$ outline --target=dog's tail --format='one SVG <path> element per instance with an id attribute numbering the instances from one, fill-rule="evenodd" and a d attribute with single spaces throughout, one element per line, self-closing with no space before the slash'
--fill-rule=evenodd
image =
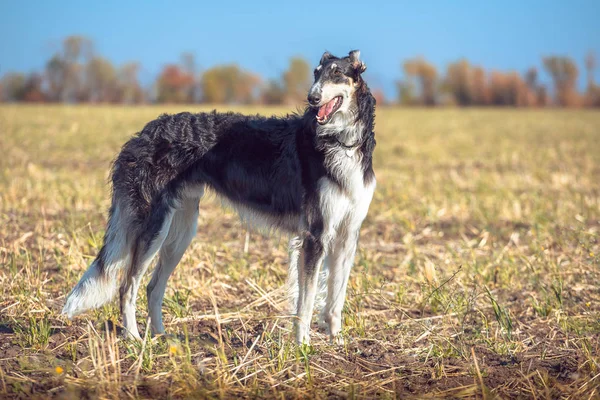
<path id="1" fill-rule="evenodd" d="M 117 291 L 120 271 L 126 268 L 130 262 L 131 251 L 127 233 L 130 229 L 130 218 L 127 217 L 127 213 L 122 204 L 118 204 L 113 196 L 113 204 L 110 211 L 109 220 L 102 247 L 96 258 L 68 296 L 62 314 L 71 318 L 90 309 L 97 308 L 112 300 Z"/>
<path id="2" fill-rule="evenodd" d="M 199 127 L 208 116 L 199 117 L 189 112 L 170 116 L 164 115 L 146 125 L 143 130 L 129 140 L 124 146 L 113 164 L 112 173 L 112 186 L 113 194 L 108 224 L 103 245 L 98 255 L 81 279 L 68 296 L 62 313 L 70 317 L 80 314 L 90 309 L 99 307 L 108 302 L 116 295 L 118 287 L 125 288 L 141 264 L 136 256 L 141 247 L 147 247 L 155 239 L 163 224 L 165 215 L 176 201 L 180 188 L 177 178 L 204 155 L 213 144 L 211 140 L 204 140 Z"/>

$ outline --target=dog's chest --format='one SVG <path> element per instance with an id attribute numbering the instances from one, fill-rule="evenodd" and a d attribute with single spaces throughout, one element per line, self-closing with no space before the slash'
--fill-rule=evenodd
<path id="1" fill-rule="evenodd" d="M 345 150 L 341 150 L 337 156 L 334 163 L 330 165 L 330 169 L 333 179 L 323 177 L 319 183 L 320 199 L 320 203 L 324 217 L 335 230 L 341 223 L 350 223 L 357 222 L 359 225 L 366 216 L 373 194 L 375 187 L 375 180 L 368 183 L 364 183 L 364 174 L 357 156 L 355 154 L 347 155 Z"/>

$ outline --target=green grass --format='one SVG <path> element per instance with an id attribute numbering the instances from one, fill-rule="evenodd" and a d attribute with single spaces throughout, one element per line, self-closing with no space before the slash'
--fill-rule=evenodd
<path id="1" fill-rule="evenodd" d="M 312 347 L 293 346 L 289 318 L 285 316 L 286 236 L 251 232 L 248 253 L 244 252 L 246 232 L 238 218 L 212 197 L 201 202 L 198 234 L 169 283 L 163 308 L 168 337 L 148 338 L 143 345 L 120 338 L 118 308 L 114 303 L 68 322 L 58 314 L 66 296 L 100 248 L 109 201 L 108 174 L 110 163 L 128 137 L 162 112 L 195 111 L 200 107 L 19 106 L 1 105 L 0 114 L 0 397 L 52 396 L 105 398 L 212 397 L 342 397 L 359 398 L 452 397 L 599 398 L 600 390 L 600 113 L 591 111 L 484 109 L 379 109 L 377 114 L 375 168 L 378 185 L 361 237 L 344 310 L 344 345 L 332 346 L 314 325 Z M 145 332 L 145 293 L 142 288 L 137 311 L 141 332 Z M 245 113 L 282 114 L 285 108 L 238 108 Z"/>

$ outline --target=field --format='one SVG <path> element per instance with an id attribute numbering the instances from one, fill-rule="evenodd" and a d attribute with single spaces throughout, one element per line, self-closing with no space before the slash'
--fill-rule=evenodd
<path id="1" fill-rule="evenodd" d="M 285 304 L 287 237 L 251 231 L 246 243 L 246 228 L 232 212 L 221 208 L 214 196 L 203 199 L 197 236 L 169 283 L 164 308 L 168 337 L 147 338 L 143 344 L 122 338 L 116 303 L 69 321 L 59 315 L 65 297 L 100 248 L 109 201 L 108 169 L 123 141 L 161 113 L 182 110 L 175 107 L 0 106 L 0 397 L 17 398 L 206 398 L 264 397 L 275 398 L 404 398 L 408 397 L 499 398 L 600 398 L 600 112 L 554 110 L 444 109 L 433 110 L 381 108 L 377 115 L 375 165 L 378 187 L 362 233 L 344 312 L 344 345 L 333 345 L 313 326 L 313 346 L 294 346 Z M 138 308 L 139 331 L 145 332 L 146 299 L 142 288 Z M 237 108 L 245 112 L 282 114 L 286 109 Z"/>

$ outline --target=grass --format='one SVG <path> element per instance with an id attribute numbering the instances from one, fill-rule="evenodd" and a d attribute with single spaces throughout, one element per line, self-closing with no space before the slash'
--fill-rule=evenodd
<path id="1" fill-rule="evenodd" d="M 109 200 L 108 173 L 110 162 L 126 139 L 159 114 L 181 110 L 175 107 L 0 106 L 0 391 L 0 397 L 126 398 L 335 397 L 360 398 L 453 397 L 600 398 L 600 113 L 591 111 L 482 109 L 464 110 L 380 109 L 377 117 L 375 166 L 378 188 L 362 233 L 344 312 L 344 345 L 331 345 L 314 325 L 312 347 L 292 345 L 289 318 L 285 316 L 286 236 L 251 233 L 247 253 L 244 249 L 246 232 L 238 218 L 212 198 L 202 202 L 198 234 L 169 283 L 164 308 L 168 337 L 146 338 L 143 344 L 124 340 L 119 333 L 118 307 L 113 303 L 69 322 L 59 315 L 65 297 L 100 248 Z M 140 290 L 138 313 L 141 332 L 145 332 L 145 290 Z M 243 112 L 284 113 L 284 109 L 245 108 Z"/>

